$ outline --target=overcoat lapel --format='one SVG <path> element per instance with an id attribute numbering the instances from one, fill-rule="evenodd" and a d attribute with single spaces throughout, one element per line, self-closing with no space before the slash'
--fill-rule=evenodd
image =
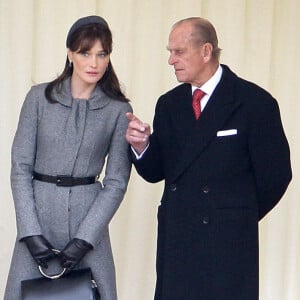
<path id="1" fill-rule="evenodd" d="M 184 148 L 180 159 L 174 169 L 174 172 L 169 181 L 170 182 L 174 182 L 183 172 L 203 151 L 216 136 L 218 131 L 221 130 L 225 123 L 231 116 L 234 111 L 239 107 L 240 103 L 234 96 L 234 80 L 231 80 L 237 76 L 228 69 L 223 69 L 223 74 L 220 82 L 216 88 L 203 112 L 202 113 L 200 119 L 196 122 L 194 127 L 186 135 Z"/>

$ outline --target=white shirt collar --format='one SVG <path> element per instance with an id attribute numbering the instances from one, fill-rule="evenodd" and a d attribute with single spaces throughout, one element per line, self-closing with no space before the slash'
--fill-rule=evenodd
<path id="1" fill-rule="evenodd" d="M 195 90 L 195 89 L 200 88 L 203 92 L 204 90 L 205 94 L 201 101 L 201 111 L 203 111 L 210 98 L 212 94 L 219 82 L 220 82 L 223 70 L 221 66 L 220 64 L 218 68 L 212 77 L 200 87 L 192 86 L 192 95 Z"/>
<path id="2" fill-rule="evenodd" d="M 195 89 L 199 88 L 206 93 L 207 96 L 210 97 L 220 80 L 222 75 L 222 70 L 223 72 L 221 65 L 219 65 L 218 68 L 212 77 L 200 87 L 192 86 L 192 95 L 195 90 Z"/>

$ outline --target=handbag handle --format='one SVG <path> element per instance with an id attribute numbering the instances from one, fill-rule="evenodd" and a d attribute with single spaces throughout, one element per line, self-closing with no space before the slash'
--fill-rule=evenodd
<path id="1" fill-rule="evenodd" d="M 63 268 L 61 272 L 57 274 L 49 275 L 45 272 L 44 271 L 42 267 L 43 266 L 38 265 L 39 270 L 41 274 L 45 277 L 49 279 L 57 279 L 59 278 L 66 272 L 67 268 Z M 59 255 L 60 251 L 56 249 L 52 249 L 53 252 L 57 255 Z"/>

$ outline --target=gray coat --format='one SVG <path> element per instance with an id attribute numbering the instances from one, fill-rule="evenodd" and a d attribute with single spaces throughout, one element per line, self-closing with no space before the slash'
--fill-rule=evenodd
<path id="1" fill-rule="evenodd" d="M 21 280 L 40 277 L 38 269 L 25 244 L 19 241 L 24 237 L 34 235 L 44 235 L 54 247 L 60 250 L 74 237 L 83 239 L 93 245 L 94 249 L 85 256 L 78 268 L 87 267 L 91 268 L 100 292 L 102 300 L 116 300 L 115 272 L 108 227 L 110 221 L 122 201 L 129 179 L 131 166 L 127 154 L 128 146 L 125 139 L 125 133 L 127 126 L 126 112 L 133 111 L 128 103 L 118 101 L 107 97 L 98 86 L 89 100 L 77 99 L 72 99 L 70 92 L 70 80 L 64 82 L 62 92 L 53 96 L 58 102 L 53 104 L 48 102 L 44 95 L 46 84 L 42 84 L 32 87 L 25 100 L 21 112 L 18 126 L 12 148 L 12 159 L 11 182 L 16 214 L 17 228 L 17 238 L 14 249 L 4 300 L 20 300 L 20 284 Z M 70 187 L 60 187 L 50 183 L 32 180 L 32 171 L 50 175 L 71 175 L 77 177 L 85 177 L 99 175 L 105 164 L 105 173 L 102 183 L 98 181 L 94 184 Z M 50 269 L 54 272 L 58 267 L 58 263 L 54 262 Z"/>

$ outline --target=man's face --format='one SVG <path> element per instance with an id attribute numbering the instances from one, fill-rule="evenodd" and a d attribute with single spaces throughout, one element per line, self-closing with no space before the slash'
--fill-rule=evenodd
<path id="1" fill-rule="evenodd" d="M 194 43 L 191 35 L 193 31 L 193 26 L 188 23 L 184 23 L 176 26 L 171 32 L 169 38 L 169 43 L 167 48 L 170 53 L 168 63 L 174 67 L 176 76 L 178 81 L 193 84 L 191 85 L 199 86 L 203 84 L 202 80 L 201 80 L 204 67 L 203 45 L 197 46 Z"/>

